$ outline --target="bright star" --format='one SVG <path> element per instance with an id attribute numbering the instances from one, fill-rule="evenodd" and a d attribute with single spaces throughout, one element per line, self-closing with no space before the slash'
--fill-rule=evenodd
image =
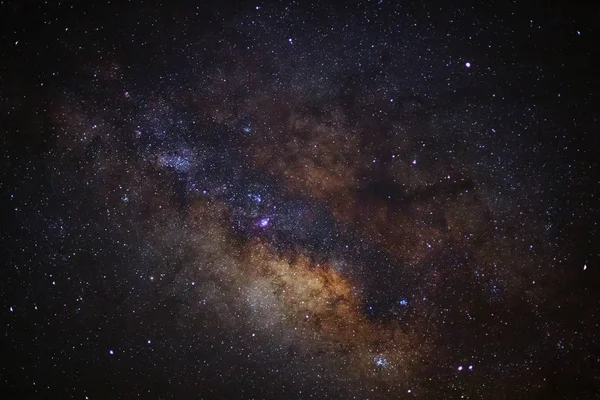
<path id="1" fill-rule="evenodd" d="M 260 220 L 259 225 L 260 227 L 264 227 L 268 226 L 269 222 L 270 219 L 268 218 L 264 218 Z"/>
<path id="2" fill-rule="evenodd" d="M 381 355 L 375 356 L 374 359 L 376 366 L 386 368 L 388 363 L 386 358 L 384 356 Z"/>

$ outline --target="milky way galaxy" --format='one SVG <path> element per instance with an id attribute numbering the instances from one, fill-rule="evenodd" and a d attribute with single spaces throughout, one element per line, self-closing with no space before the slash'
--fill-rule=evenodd
<path id="1" fill-rule="evenodd" d="M 397 4 L 381 1 L 361 4 L 312 4 L 302 2 L 183 5 L 138 4 L 116 5 L 71 4 L 41 5 L 29 11 L 18 5 L 1 5 L 3 14 L 24 22 L 5 33 L 2 102 L 4 112 L 2 198 L 5 226 L 2 237 L 7 264 L 1 280 L 6 362 L 2 364 L 2 383 L 15 398 L 261 398 L 590 399 L 600 393 L 600 348 L 597 342 L 598 319 L 597 148 L 592 143 L 598 127 L 592 108 L 598 87 L 593 66 L 598 57 L 591 36 L 595 29 L 588 10 L 562 8 L 501 10 L 492 5 Z"/>

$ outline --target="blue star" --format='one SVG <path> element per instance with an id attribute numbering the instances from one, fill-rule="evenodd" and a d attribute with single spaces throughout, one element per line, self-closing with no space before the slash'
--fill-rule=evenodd
<path id="1" fill-rule="evenodd" d="M 265 228 L 263 227 L 267 227 L 269 225 L 270 219 L 268 218 L 264 218 L 259 221 L 259 226 Z"/>
<path id="2" fill-rule="evenodd" d="M 260 195 L 257 195 L 250 193 L 248 195 L 249 199 L 250 198 L 254 201 L 258 203 L 260 203 L 262 200 Z"/>
<path id="3" fill-rule="evenodd" d="M 386 358 L 382 355 L 378 355 L 374 357 L 374 359 L 376 366 L 384 368 L 387 367 L 388 362 Z"/>

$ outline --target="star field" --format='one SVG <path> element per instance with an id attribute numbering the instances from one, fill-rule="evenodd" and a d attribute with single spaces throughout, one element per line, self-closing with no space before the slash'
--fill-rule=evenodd
<path id="1" fill-rule="evenodd" d="M 3 109 L 1 190 L 3 263 L 0 288 L 3 333 L 0 382 L 8 398 L 293 399 L 593 399 L 600 395 L 598 204 L 598 51 L 595 45 L 598 12 L 593 6 L 498 4 L 371 1 L 356 3 L 303 2 L 213 3 L 132 2 L 100 5 L 84 2 L 0 3 L 3 24 L 0 103 Z"/>

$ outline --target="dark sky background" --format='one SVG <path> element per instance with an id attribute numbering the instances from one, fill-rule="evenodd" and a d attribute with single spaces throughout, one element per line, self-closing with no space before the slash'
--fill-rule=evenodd
<path id="1" fill-rule="evenodd" d="M 172 2 L 0 1 L 1 208 L 0 241 L 1 394 L 6 399 L 587 399 L 600 398 L 599 124 L 600 88 L 599 6 L 571 2 L 461 1 L 383 2 Z"/>

